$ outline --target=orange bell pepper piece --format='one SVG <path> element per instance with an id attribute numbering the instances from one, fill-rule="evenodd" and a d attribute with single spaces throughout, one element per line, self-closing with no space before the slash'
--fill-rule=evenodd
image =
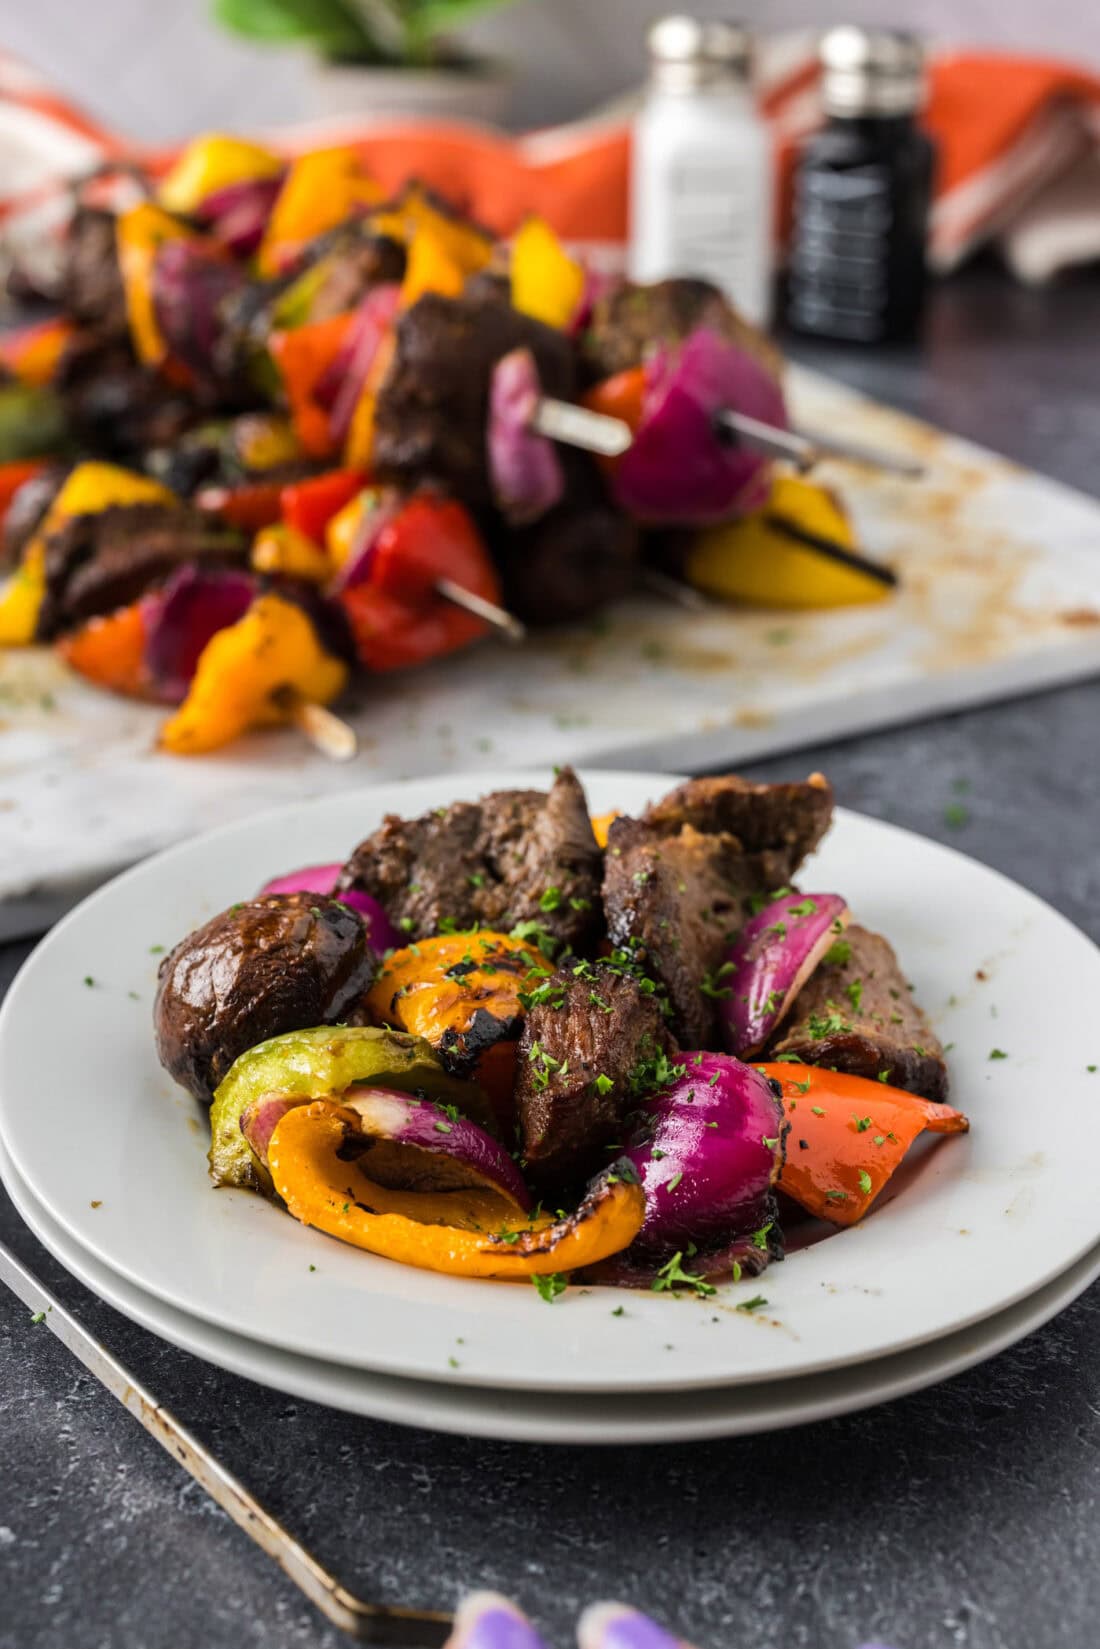
<path id="1" fill-rule="evenodd" d="M 619 810 L 612 810 L 606 813 L 592 817 L 590 821 L 597 844 L 600 848 L 606 848 L 608 843 L 608 836 L 611 825 L 620 815 Z"/>
<path id="2" fill-rule="evenodd" d="M 619 372 L 597 383 L 581 397 L 582 403 L 592 411 L 623 420 L 633 431 L 637 429 L 642 419 L 646 388 L 645 367 L 636 367 Z"/>
<path id="3" fill-rule="evenodd" d="M 868 1079 L 816 1067 L 779 1062 L 755 1066 L 782 1085 L 784 1107 L 791 1125 L 779 1187 L 810 1213 L 844 1226 L 855 1224 L 867 1213 L 922 1130 L 944 1134 L 968 1132 L 969 1120 L 956 1109 Z"/>
<path id="4" fill-rule="evenodd" d="M 329 458 L 337 451 L 337 445 L 332 436 L 330 411 L 314 399 L 314 393 L 343 348 L 354 319 L 353 313 L 348 312 L 286 331 L 275 331 L 269 336 L 268 349 L 280 372 L 296 435 L 306 453 L 312 457 Z"/>
<path id="5" fill-rule="evenodd" d="M 200 754 L 219 748 L 252 727 L 282 723 L 292 718 L 295 702 L 329 703 L 345 687 L 348 675 L 347 665 L 325 651 L 307 614 L 296 604 L 272 592 L 258 597 L 241 620 L 217 632 L 203 650 L 183 705 L 161 730 L 160 747 L 179 754 Z"/>
<path id="6" fill-rule="evenodd" d="M 288 1111 L 272 1132 L 267 1155 L 274 1187 L 293 1217 L 338 1239 L 400 1263 L 457 1276 L 519 1280 L 586 1267 L 627 1247 L 641 1227 L 646 1207 L 641 1185 L 623 1178 L 606 1184 L 573 1217 L 554 1222 L 548 1215 L 530 1221 L 505 1194 L 488 1191 L 422 1192 L 390 1189 L 371 1180 L 355 1163 L 342 1161 L 339 1153 L 354 1126 L 354 1114 L 322 1099 Z"/>
<path id="7" fill-rule="evenodd" d="M 499 1119 L 508 1122 L 515 1070 L 515 1052 L 524 1010 L 518 996 L 550 973 L 546 962 L 528 944 L 491 929 L 423 939 L 389 957 L 368 993 L 365 1004 L 375 1022 L 415 1034 L 443 1053 L 445 1062 L 455 1074 L 478 1082 L 488 1095 Z M 496 1021 L 497 1038 L 490 1042 L 490 1021 Z"/>
<path id="8" fill-rule="evenodd" d="M 358 154 L 353 147 L 330 147 L 299 156 L 291 165 L 271 212 L 258 253 L 258 269 L 263 276 L 277 275 L 291 265 L 307 243 L 360 211 L 378 204 L 385 197 L 382 188 L 363 170 Z"/>
<path id="9" fill-rule="evenodd" d="M 15 377 L 25 384 L 41 387 L 52 382 L 61 356 L 75 329 L 72 322 L 59 317 L 31 324 L 9 333 L 0 341 L 0 363 Z"/>
<path id="10" fill-rule="evenodd" d="M 147 696 L 149 684 L 145 661 L 146 628 L 142 602 L 138 601 L 113 613 L 91 619 L 78 630 L 63 637 L 57 643 L 57 651 L 75 671 L 105 689 L 135 697 Z"/>

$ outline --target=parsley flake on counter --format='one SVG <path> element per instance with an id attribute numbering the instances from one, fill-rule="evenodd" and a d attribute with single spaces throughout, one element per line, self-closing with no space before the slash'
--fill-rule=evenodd
<path id="1" fill-rule="evenodd" d="M 992 1060 L 1000 1060 L 1007 1059 L 1009 1056 L 1007 1052 L 999 1048 L 995 1048 L 991 1049 L 987 1059 Z"/>
<path id="2" fill-rule="evenodd" d="M 949 828 L 956 829 L 964 827 L 970 820 L 970 809 L 961 803 L 951 802 L 944 809 L 943 816 L 944 822 Z"/>
<path id="3" fill-rule="evenodd" d="M 33 1326 L 39 1324 L 45 1320 L 46 1312 L 42 1310 L 31 1316 L 30 1321 Z"/>
<path id="4" fill-rule="evenodd" d="M 553 1303 L 555 1299 L 565 1291 L 568 1285 L 568 1281 L 565 1275 L 560 1273 L 551 1273 L 542 1275 L 536 1274 L 531 1277 L 531 1282 L 538 1292 L 542 1300 L 549 1304 Z"/>
<path id="5" fill-rule="evenodd" d="M 621 1305 L 611 1310 L 611 1315 L 614 1317 L 621 1317 L 625 1315 L 625 1307 Z"/>
<path id="6" fill-rule="evenodd" d="M 96 982 L 93 976 L 89 975 L 85 975 L 83 981 L 84 987 L 92 988 L 95 986 Z"/>

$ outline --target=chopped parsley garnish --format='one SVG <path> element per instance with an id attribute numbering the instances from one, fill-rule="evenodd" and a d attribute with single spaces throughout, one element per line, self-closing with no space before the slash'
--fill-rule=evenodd
<path id="1" fill-rule="evenodd" d="M 809 1091 L 811 1084 L 810 1078 L 800 1082 L 793 1082 L 792 1085 L 798 1092 L 803 1095 Z"/>
<path id="2" fill-rule="evenodd" d="M 768 995 L 763 1005 L 763 1011 L 767 1014 L 777 1013 L 782 1004 L 784 993 L 780 990 L 774 988 Z"/>
<path id="3" fill-rule="evenodd" d="M 413 929 L 415 925 L 413 918 L 409 916 L 399 918 L 397 925 L 403 932 L 410 933 Z"/>
<path id="4" fill-rule="evenodd" d="M 45 1320 L 46 1312 L 41 1310 L 31 1316 L 30 1321 L 33 1326 L 39 1324 Z"/>
<path id="5" fill-rule="evenodd" d="M 826 1192 L 826 1199 L 838 1201 L 843 1200 L 848 1200 L 847 1193 L 841 1190 L 830 1190 Z"/>
<path id="6" fill-rule="evenodd" d="M 816 1106 L 811 1107 L 812 1114 L 820 1117 L 826 1114 L 823 1108 Z"/>
<path id="7" fill-rule="evenodd" d="M 621 1317 L 625 1315 L 625 1308 L 621 1305 L 612 1310 L 611 1315 L 614 1317 Z"/>
<path id="8" fill-rule="evenodd" d="M 990 1052 L 988 1056 L 989 1060 L 1000 1060 L 1007 1059 L 1009 1056 L 1007 1052 L 1001 1049 L 994 1047 Z"/>
<path id="9" fill-rule="evenodd" d="M 751 894 L 748 902 L 751 914 L 756 915 L 773 903 L 791 894 L 793 890 L 788 885 L 772 892 Z"/>
<path id="10" fill-rule="evenodd" d="M 872 1119 L 869 1117 L 853 1117 L 857 1131 L 861 1133 L 867 1131 L 872 1125 Z"/>
<path id="11" fill-rule="evenodd" d="M 872 1183 L 870 1175 L 864 1170 L 860 1170 L 858 1178 L 860 1189 L 864 1194 L 869 1194 L 872 1189 Z"/>
<path id="12" fill-rule="evenodd" d="M 557 1010 L 563 1006 L 565 997 L 565 988 L 563 984 L 552 977 L 549 977 L 529 992 L 521 991 L 516 994 L 522 1007 L 527 1011 L 537 1006 L 546 1006 Z"/>
<path id="13" fill-rule="evenodd" d="M 447 1135 L 453 1131 L 452 1124 L 441 1120 L 434 1123 L 434 1130 Z"/>
<path id="14" fill-rule="evenodd" d="M 708 970 L 700 984 L 699 989 L 707 997 L 720 1000 L 730 997 L 732 993 L 732 985 L 724 985 L 720 982 L 735 970 L 733 962 L 727 961 L 716 970 Z"/>
<path id="15" fill-rule="evenodd" d="M 770 1221 L 752 1234 L 751 1240 L 754 1247 L 762 1251 L 766 1250 L 768 1245 L 767 1241 L 768 1235 L 774 1227 L 774 1221 Z"/>
<path id="16" fill-rule="evenodd" d="M 816 1041 L 831 1035 L 850 1032 L 853 1028 L 831 1004 L 827 1004 L 831 1010 L 827 1015 L 809 1014 L 808 1029 L 810 1037 Z"/>
<path id="17" fill-rule="evenodd" d="M 603 1073 L 599 1073 L 595 1078 L 593 1084 L 596 1093 L 602 1096 L 611 1092 L 614 1086 L 614 1080 Z"/>
<path id="18" fill-rule="evenodd" d="M 779 1141 L 778 1136 L 774 1137 L 763 1136 L 761 1142 L 762 1146 L 766 1149 L 774 1151 L 778 1147 Z"/>
<path id="19" fill-rule="evenodd" d="M 474 888 L 481 888 L 485 882 L 485 875 L 481 872 L 470 873 L 467 877 L 467 881 L 470 886 Z"/>
<path id="20" fill-rule="evenodd" d="M 572 896 L 568 901 L 570 908 L 576 912 L 585 912 L 591 910 L 592 906 L 591 900 L 582 896 Z"/>
<path id="21" fill-rule="evenodd" d="M 562 1273 L 550 1273 L 543 1275 L 532 1275 L 531 1280 L 543 1301 L 550 1304 L 565 1291 L 568 1285 L 568 1278 Z"/>
<path id="22" fill-rule="evenodd" d="M 679 1171 L 666 1182 L 666 1188 L 670 1191 L 674 1190 L 681 1182 L 683 1178 L 683 1172 Z"/>
<path id="23" fill-rule="evenodd" d="M 552 960 L 560 943 L 540 922 L 533 920 L 525 920 L 515 925 L 510 931 L 510 937 L 522 941 L 533 942 L 543 955 Z"/>
<path id="24" fill-rule="evenodd" d="M 873 1142 L 876 1146 L 880 1147 L 885 1143 L 883 1134 L 878 1134 L 873 1137 Z"/>
<path id="25" fill-rule="evenodd" d="M 716 1294 L 716 1288 L 699 1275 L 686 1271 L 683 1267 L 682 1262 L 684 1255 L 682 1250 L 675 1253 L 672 1257 L 658 1272 L 651 1285 L 653 1292 L 671 1291 L 680 1286 L 690 1287 L 701 1298 Z"/>
<path id="26" fill-rule="evenodd" d="M 888 1083 L 890 1078 L 891 1073 L 890 1068 L 877 1073 L 877 1080 L 882 1083 Z"/>
<path id="27" fill-rule="evenodd" d="M 755 1295 L 751 1299 L 739 1303 L 736 1308 L 739 1311 L 750 1313 L 767 1305 L 768 1303 L 767 1298 L 761 1295 Z"/>
<path id="28" fill-rule="evenodd" d="M 842 965 L 848 962 L 851 957 L 852 947 L 850 941 L 843 939 L 838 939 L 833 942 L 823 959 L 824 964 Z"/>
<path id="29" fill-rule="evenodd" d="M 806 917 L 816 913 L 817 905 L 813 899 L 807 898 L 796 905 L 787 906 L 786 913 L 789 918 Z"/>
<path id="30" fill-rule="evenodd" d="M 82 983 L 87 987 L 91 988 L 94 987 L 96 982 L 93 976 L 89 975 L 85 975 Z"/>
<path id="31" fill-rule="evenodd" d="M 556 910 L 562 905 L 563 897 L 560 887 L 553 885 L 547 887 L 539 897 L 539 908 L 548 913 Z"/>
<path id="32" fill-rule="evenodd" d="M 863 979 L 857 979 L 849 982 L 845 987 L 845 994 L 851 1003 L 853 1012 L 858 1013 L 861 1006 L 863 991 Z"/>

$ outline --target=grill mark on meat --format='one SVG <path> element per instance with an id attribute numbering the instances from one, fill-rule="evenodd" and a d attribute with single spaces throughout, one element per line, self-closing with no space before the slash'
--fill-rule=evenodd
<path id="1" fill-rule="evenodd" d="M 948 1078 L 942 1045 L 913 996 L 891 945 L 883 936 L 851 923 L 843 936 L 851 950 L 847 961 L 822 963 L 803 987 L 795 1003 L 794 1018 L 772 1044 L 766 1058 L 790 1055 L 807 1064 L 826 1066 L 874 1080 L 885 1072 L 884 1081 L 940 1103 L 947 1098 Z"/>
<path id="2" fill-rule="evenodd" d="M 356 888 L 378 899 L 412 940 L 435 935 L 448 920 L 460 928 L 491 928 L 507 930 L 526 920 L 538 920 L 556 940 L 575 948 L 583 947 L 598 929 L 601 856 L 590 826 L 584 792 L 571 768 L 563 768 L 550 791 L 504 791 L 407 820 L 391 815 L 356 848 L 341 874 L 339 889 Z M 557 907 L 547 910 L 541 902 L 551 887 L 560 890 Z"/>
<path id="3" fill-rule="evenodd" d="M 47 536 L 45 550 L 46 592 L 38 618 L 37 639 L 44 642 L 69 627 L 132 602 L 183 564 L 198 563 L 210 566 L 241 564 L 247 560 L 247 545 L 239 535 L 182 506 L 150 503 L 111 507 L 100 512 L 72 517 Z"/>
<path id="4" fill-rule="evenodd" d="M 705 989 L 721 964 L 726 949 L 743 924 L 745 899 L 754 894 L 784 886 L 824 833 L 832 812 L 832 790 L 818 774 L 802 784 L 760 785 L 731 775 L 689 781 L 649 808 L 640 820 L 616 819 L 609 833 L 603 895 L 611 943 L 640 946 L 647 964 L 666 987 L 673 1009 L 673 1030 L 683 1047 L 717 1046 L 716 1001 Z"/>
<path id="5" fill-rule="evenodd" d="M 561 1190 L 592 1172 L 605 1157 L 606 1146 L 621 1139 L 626 1118 L 639 1101 L 630 1080 L 640 1060 L 675 1050 L 656 995 L 645 992 L 634 977 L 597 962 L 578 976 L 569 971 L 558 972 L 545 988 L 546 999 L 530 1006 L 520 1037 L 514 1097 L 524 1156 L 535 1183 Z M 598 1077 L 610 1079 L 611 1087 L 601 1093 L 595 1085 Z"/>

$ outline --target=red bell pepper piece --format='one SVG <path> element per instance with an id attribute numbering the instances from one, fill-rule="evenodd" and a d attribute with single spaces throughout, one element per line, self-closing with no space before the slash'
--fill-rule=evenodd
<path id="1" fill-rule="evenodd" d="M 281 520 L 283 497 L 286 488 L 284 483 L 260 481 L 230 486 L 213 485 L 201 488 L 194 499 L 198 507 L 246 533 L 254 533 Z"/>
<path id="2" fill-rule="evenodd" d="M 0 531 L 2 531 L 6 516 L 16 494 L 25 482 L 37 475 L 45 466 L 48 460 L 40 459 L 14 460 L 0 464 Z"/>
<path id="3" fill-rule="evenodd" d="M 373 545 L 366 579 L 339 594 L 353 631 L 361 659 L 368 669 L 379 671 L 403 668 L 461 649 L 487 633 L 488 625 L 438 594 L 437 582 L 444 577 L 498 605 L 501 598 L 499 580 L 473 519 L 460 503 L 426 495 L 411 498 L 401 511 L 379 529 Z"/>
<path id="4" fill-rule="evenodd" d="M 329 523 L 363 488 L 366 478 L 360 470 L 332 470 L 310 479 L 283 486 L 281 498 L 282 520 L 322 547 L 325 542 L 325 531 Z"/>

